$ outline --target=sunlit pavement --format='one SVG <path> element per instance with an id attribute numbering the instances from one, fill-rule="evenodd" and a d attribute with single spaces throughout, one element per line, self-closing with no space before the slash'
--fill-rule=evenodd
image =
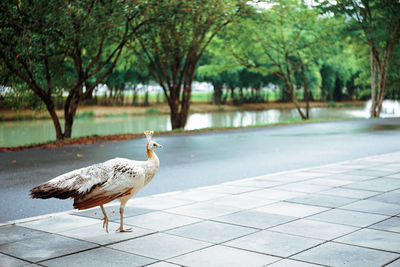
<path id="1" fill-rule="evenodd" d="M 313 266 L 317 265 L 334 266 L 400 266 L 400 152 L 396 152 L 323 166 L 271 174 L 212 186 L 133 199 L 129 201 L 125 213 L 125 224 L 133 227 L 134 231 L 130 233 L 116 233 L 119 223 L 118 206 L 108 205 L 107 209 L 111 222 L 109 235 L 102 228 L 101 213 L 99 208 L 81 212 L 73 211 L 4 223 L 0 227 L 0 266 L 42 265 L 47 266 L 254 266 Z"/>

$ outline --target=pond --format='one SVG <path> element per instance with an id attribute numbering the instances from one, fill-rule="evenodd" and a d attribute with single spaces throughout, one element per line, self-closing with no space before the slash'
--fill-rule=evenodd
<path id="1" fill-rule="evenodd" d="M 126 133 L 140 133 L 148 129 L 159 131 L 166 131 L 171 130 L 171 125 L 169 115 L 149 115 L 145 116 L 132 116 L 76 119 L 74 123 L 72 136 L 75 137 L 93 135 L 104 135 Z M 276 123 L 299 119 L 299 115 L 295 109 L 273 109 L 264 111 L 242 111 L 210 113 L 196 113 L 189 116 L 185 129 L 189 130 L 213 127 L 241 127 Z M 24 121 L 0 122 L 0 147 L 9 147 L 37 143 L 41 143 L 55 139 L 55 131 L 51 120 L 38 120 L 34 121 Z M 309 116 L 313 119 L 337 119 L 368 118 L 369 114 L 370 102 L 367 102 L 365 107 L 346 107 L 324 108 L 312 108 Z M 381 117 L 400 117 L 400 103 L 396 101 L 385 100 L 384 106 Z"/>

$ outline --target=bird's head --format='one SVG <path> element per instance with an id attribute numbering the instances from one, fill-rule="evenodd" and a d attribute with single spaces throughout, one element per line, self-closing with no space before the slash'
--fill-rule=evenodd
<path id="1" fill-rule="evenodd" d="M 155 132 L 151 131 L 148 130 L 143 133 L 145 134 L 148 141 L 147 148 L 151 150 L 154 150 L 156 148 L 162 148 L 162 145 L 161 145 L 156 142 L 152 140 L 152 137 L 154 133 Z"/>

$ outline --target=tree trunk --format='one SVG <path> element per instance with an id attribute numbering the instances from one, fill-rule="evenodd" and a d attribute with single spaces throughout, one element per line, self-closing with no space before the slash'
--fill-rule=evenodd
<path id="1" fill-rule="evenodd" d="M 376 71 L 375 58 L 372 45 L 370 45 L 370 54 L 371 74 L 371 117 L 373 118 L 377 116 L 376 109 L 377 105 L 376 88 Z"/>
<path id="2" fill-rule="evenodd" d="M 142 105 L 146 106 L 149 106 L 149 90 L 147 86 L 146 87 L 145 95 L 144 104 Z"/>
<path id="3" fill-rule="evenodd" d="M 290 64 L 289 60 L 287 54 L 285 58 L 287 63 L 286 72 L 286 77 L 283 77 L 286 86 L 290 93 L 292 101 L 294 104 L 299 114 L 303 120 L 306 120 L 307 118 L 304 114 L 296 97 L 294 88 L 293 81 L 291 75 L 291 71 L 289 66 Z"/>
<path id="4" fill-rule="evenodd" d="M 305 70 L 304 65 L 301 61 L 301 67 L 302 77 L 304 89 L 304 96 L 306 103 L 306 119 L 309 119 L 309 101 L 310 99 L 309 94 L 309 90 L 305 75 Z"/>
<path id="5" fill-rule="evenodd" d="M 81 85 L 76 88 L 73 88 L 67 98 L 64 109 L 64 116 L 65 120 L 64 127 L 64 131 L 63 138 L 71 138 L 72 132 L 72 128 L 76 112 L 79 104 L 83 97 L 82 90 L 82 85 Z"/>
<path id="6" fill-rule="evenodd" d="M 186 118 L 182 115 L 182 111 L 178 111 L 178 107 L 171 109 L 171 125 L 173 130 L 176 129 L 183 129 L 186 123 Z M 185 120 L 182 120 L 183 119 Z"/>
<path id="7" fill-rule="evenodd" d="M 47 109 L 50 115 L 54 125 L 56 134 L 56 140 L 58 141 L 63 139 L 63 135 L 60 122 L 58 116 L 57 116 L 55 107 L 53 103 L 51 102 L 45 102 L 46 106 Z"/>
<path id="8" fill-rule="evenodd" d="M 233 103 L 234 99 L 234 96 L 235 98 L 234 93 L 234 87 L 232 87 L 234 86 L 230 87 L 231 93 L 231 100 Z"/>
<path id="9" fill-rule="evenodd" d="M 133 88 L 132 103 L 133 106 L 135 106 L 137 102 L 137 86 L 136 84 Z"/>
<path id="10" fill-rule="evenodd" d="M 222 86 L 218 84 L 213 84 L 214 89 L 213 100 L 213 104 L 218 105 L 222 104 L 221 103 L 222 95 Z"/>

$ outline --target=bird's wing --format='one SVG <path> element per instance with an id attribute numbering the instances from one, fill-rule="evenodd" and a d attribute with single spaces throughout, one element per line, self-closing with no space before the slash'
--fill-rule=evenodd
<path id="1" fill-rule="evenodd" d="M 83 195 L 90 191 L 94 187 L 98 185 L 103 183 L 109 179 L 110 175 L 110 169 L 103 163 L 90 166 L 72 171 L 59 176 L 49 181 L 37 186 L 31 190 L 31 194 L 32 198 L 49 198 L 53 197 L 57 198 L 64 199 L 71 197 L 78 197 Z"/>
<path id="2" fill-rule="evenodd" d="M 127 181 L 123 182 L 120 175 L 126 176 L 132 173 L 141 173 L 141 171 L 134 171 L 135 166 L 141 164 L 129 164 L 129 160 L 117 158 L 102 163 L 75 170 L 59 176 L 49 181 L 37 186 L 31 190 L 31 194 L 32 198 L 44 198 L 44 199 L 53 197 L 62 199 L 71 198 L 79 199 L 82 198 L 96 188 L 100 187 L 104 187 L 105 191 L 115 191 L 122 188 L 117 188 L 113 183 L 120 185 L 124 183 L 128 183 Z"/>
<path id="3" fill-rule="evenodd" d="M 82 196 L 75 199 L 74 204 L 74 208 L 81 209 L 85 209 L 105 204 L 113 200 L 124 196 L 129 195 L 138 190 L 144 186 L 145 176 L 145 168 L 142 166 L 137 166 L 126 164 L 118 164 L 113 166 L 112 176 L 107 180 L 103 183 L 98 185 L 86 194 Z"/>

